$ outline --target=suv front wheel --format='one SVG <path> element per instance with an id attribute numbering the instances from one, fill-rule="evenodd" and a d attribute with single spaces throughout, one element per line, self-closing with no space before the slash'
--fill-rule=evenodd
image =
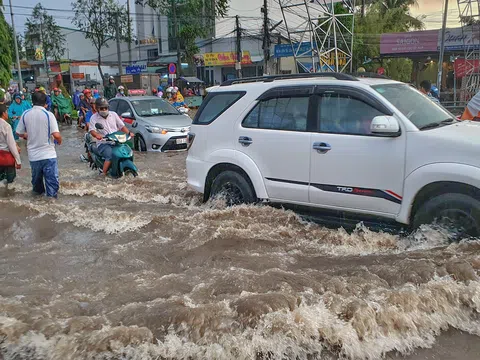
<path id="1" fill-rule="evenodd" d="M 253 188 L 247 179 L 241 174 L 234 171 L 228 170 L 220 173 L 214 180 L 211 189 L 210 198 L 224 198 L 228 206 L 236 205 L 244 203 L 253 203 L 257 200 Z"/>
<path id="2" fill-rule="evenodd" d="M 418 210 L 414 216 L 413 223 L 413 227 L 416 228 L 423 224 L 437 223 L 442 226 L 455 232 L 458 237 L 473 236 L 478 236 L 480 233 L 480 201 L 468 195 L 457 193 L 446 193 L 434 197 L 426 201 Z"/>

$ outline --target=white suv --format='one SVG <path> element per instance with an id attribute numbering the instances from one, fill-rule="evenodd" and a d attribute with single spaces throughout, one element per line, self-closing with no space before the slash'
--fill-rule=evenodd
<path id="1" fill-rule="evenodd" d="M 467 234 L 476 235 L 480 234 L 480 123 L 467 121 L 459 122 L 447 111 L 407 84 L 381 78 L 358 78 L 343 74 L 330 73 L 293 76 L 275 76 L 229 81 L 211 89 L 193 122 L 189 136 L 189 151 L 187 161 L 188 183 L 193 189 L 204 194 L 204 200 L 223 192 L 230 203 L 253 202 L 264 200 L 276 203 L 292 204 L 391 219 L 416 227 L 421 224 L 448 219 Z"/>

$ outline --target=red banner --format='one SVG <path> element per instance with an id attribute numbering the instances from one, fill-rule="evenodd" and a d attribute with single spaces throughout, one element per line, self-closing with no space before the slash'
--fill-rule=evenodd
<path id="1" fill-rule="evenodd" d="M 129 89 L 128 91 L 128 95 L 131 96 L 142 96 L 146 95 L 146 90 L 140 89 Z"/>
<path id="2" fill-rule="evenodd" d="M 461 58 L 459 58 L 455 60 L 454 65 L 454 69 L 456 78 L 463 78 L 467 73 L 468 72 L 478 72 L 480 68 L 480 60 L 477 59 L 473 60 L 469 60 L 468 63 L 465 59 Z"/>

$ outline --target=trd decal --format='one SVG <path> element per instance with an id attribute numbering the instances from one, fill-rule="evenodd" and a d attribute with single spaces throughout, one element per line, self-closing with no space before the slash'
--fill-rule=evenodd
<path id="1" fill-rule="evenodd" d="M 272 178 L 265 178 L 271 181 L 287 183 L 299 185 L 310 185 L 314 187 L 323 191 L 330 192 L 342 193 L 354 195 L 373 197 L 380 198 L 399 204 L 402 202 L 402 197 L 394 192 L 390 190 L 371 189 L 367 188 L 362 188 L 351 186 L 330 185 L 324 184 L 319 184 L 296 181 L 292 181 L 288 180 Z"/>
<path id="2" fill-rule="evenodd" d="M 323 191 L 332 192 L 336 192 L 349 194 L 356 195 L 373 197 L 382 198 L 393 202 L 401 205 L 402 197 L 393 192 L 394 191 L 386 190 L 372 189 L 347 186 L 328 185 L 322 184 L 316 184 L 312 183 L 310 185 Z"/>

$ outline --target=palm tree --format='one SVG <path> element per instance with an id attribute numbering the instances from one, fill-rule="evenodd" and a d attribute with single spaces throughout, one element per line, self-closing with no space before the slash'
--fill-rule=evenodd
<path id="1" fill-rule="evenodd" d="M 411 6 L 417 6 L 419 1 L 415 0 L 378 0 L 374 2 L 376 2 L 382 5 L 382 7 L 386 10 L 392 9 L 401 8 L 408 11 Z"/>
<path id="2" fill-rule="evenodd" d="M 377 5 L 381 13 L 385 14 L 390 11 L 396 12 L 402 19 L 405 24 L 410 28 L 416 29 L 420 29 L 424 28 L 424 24 L 422 18 L 418 18 L 410 15 L 410 7 L 414 6 L 418 6 L 418 0 L 373 0 L 369 2 Z M 369 1 L 367 0 L 361 0 L 364 1 Z"/>

